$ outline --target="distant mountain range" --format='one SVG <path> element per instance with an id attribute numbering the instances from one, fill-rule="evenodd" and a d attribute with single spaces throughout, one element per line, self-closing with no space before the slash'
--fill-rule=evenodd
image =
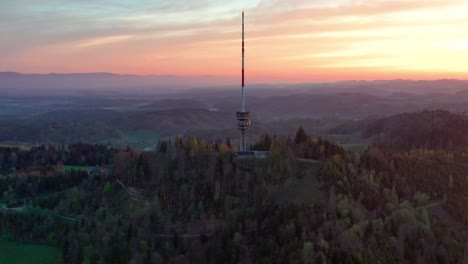
<path id="1" fill-rule="evenodd" d="M 195 87 L 218 86 L 233 83 L 228 79 L 210 76 L 185 76 L 163 75 L 150 75 L 146 76 L 132 75 L 123 75 L 108 73 L 80 73 L 58 74 L 53 73 L 47 74 L 23 74 L 15 72 L 0 72 L 0 93 L 11 93 L 15 94 L 23 92 L 31 92 L 42 93 L 50 91 L 58 91 L 65 92 L 89 90 L 126 90 L 133 89 L 157 91 L 167 93 L 172 91 L 167 89 Z"/>
<path id="2" fill-rule="evenodd" d="M 143 91 L 149 91 L 163 93 L 169 93 L 182 89 L 198 88 L 191 91 L 195 94 L 209 93 L 213 92 L 213 87 L 232 86 L 237 86 L 239 80 L 235 78 L 230 78 L 211 76 L 186 76 L 164 75 L 148 75 L 144 76 L 127 74 L 117 74 L 101 72 L 94 73 L 38 74 L 25 74 L 14 72 L 0 72 L 0 94 L 8 93 L 57 91 L 66 92 L 88 90 L 96 90 Z M 417 94 L 438 93 L 456 93 L 468 89 L 468 80 L 441 79 L 432 81 L 421 80 L 387 80 L 365 81 L 347 81 L 324 83 L 278 84 L 248 84 L 247 88 L 252 89 L 253 94 L 258 95 L 266 91 L 271 95 L 298 93 L 339 93 L 348 92 L 376 95 L 388 95 L 393 93 L 404 92 Z"/>

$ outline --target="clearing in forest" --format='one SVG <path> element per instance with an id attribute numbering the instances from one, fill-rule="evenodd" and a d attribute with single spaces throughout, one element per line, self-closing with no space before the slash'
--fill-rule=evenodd
<path id="1" fill-rule="evenodd" d="M 6 263 L 27 264 L 57 264 L 61 262 L 61 254 L 59 249 L 50 246 L 40 245 L 27 244 L 12 242 L 0 242 L 0 264 Z"/>

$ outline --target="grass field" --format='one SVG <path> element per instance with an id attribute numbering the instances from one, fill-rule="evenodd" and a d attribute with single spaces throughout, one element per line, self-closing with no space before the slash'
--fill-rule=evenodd
<path id="1" fill-rule="evenodd" d="M 318 173 L 320 166 L 320 162 L 301 162 L 305 169 L 306 173 L 302 179 L 294 178 L 290 178 L 281 186 L 271 190 L 271 195 L 272 199 L 278 202 L 283 203 L 290 203 L 311 205 L 323 197 L 319 189 L 320 185 L 318 178 Z"/>
<path id="2" fill-rule="evenodd" d="M 86 171 L 91 168 L 90 166 L 86 166 L 72 165 L 64 165 L 63 167 L 63 171 L 80 170 L 86 170 Z"/>
<path id="3" fill-rule="evenodd" d="M 54 247 L 41 245 L 25 244 L 13 242 L 0 242 L 0 264 L 57 264 L 61 262 L 61 254 L 59 250 Z"/>

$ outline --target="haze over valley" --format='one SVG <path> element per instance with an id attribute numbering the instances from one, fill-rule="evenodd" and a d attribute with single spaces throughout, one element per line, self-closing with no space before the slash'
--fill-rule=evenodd
<path id="1" fill-rule="evenodd" d="M 13 73 L 2 73 L 0 77 L 0 91 L 2 103 L 0 107 L 0 139 L 3 144 L 70 144 L 78 141 L 107 144 L 123 147 L 127 145 L 142 148 L 153 148 L 159 139 L 168 139 L 180 135 L 197 135 L 213 140 L 222 139 L 229 135 L 236 143 L 237 133 L 233 128 L 233 113 L 238 109 L 239 93 L 237 86 L 212 84 L 205 78 L 200 77 L 200 85 L 183 77 L 150 76 L 146 77 L 108 74 L 78 74 L 28 75 Z M 323 83 L 250 85 L 246 99 L 255 125 L 250 134 L 252 141 L 259 139 L 260 135 L 268 131 L 278 135 L 292 136 L 297 126 L 302 125 L 315 134 L 339 143 L 358 144 L 370 142 L 360 134 L 337 135 L 334 128 L 353 120 L 373 120 L 401 113 L 440 109 L 456 113 L 463 113 L 468 110 L 468 81 L 452 80 L 420 81 L 404 80 L 383 81 L 350 81 Z"/>

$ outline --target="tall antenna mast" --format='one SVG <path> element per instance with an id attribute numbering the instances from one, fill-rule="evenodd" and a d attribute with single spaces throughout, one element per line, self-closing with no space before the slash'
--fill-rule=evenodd
<path id="1" fill-rule="evenodd" d="M 250 112 L 245 111 L 245 104 L 244 83 L 245 79 L 244 74 L 244 55 L 245 57 L 244 48 L 244 38 L 245 34 L 244 29 L 244 12 L 242 12 L 242 76 L 241 99 L 241 111 L 237 112 L 236 113 L 237 118 L 238 122 L 238 128 L 240 129 L 241 133 L 240 149 L 238 150 L 242 153 L 247 151 L 246 138 L 246 133 L 247 127 L 251 125 L 250 118 Z"/>
<path id="2" fill-rule="evenodd" d="M 245 112 L 245 105 L 244 88 L 244 59 L 245 55 L 244 46 L 244 35 L 245 37 L 244 28 L 244 12 L 242 12 L 242 89 L 241 94 L 242 98 L 241 111 L 244 112 Z"/>

